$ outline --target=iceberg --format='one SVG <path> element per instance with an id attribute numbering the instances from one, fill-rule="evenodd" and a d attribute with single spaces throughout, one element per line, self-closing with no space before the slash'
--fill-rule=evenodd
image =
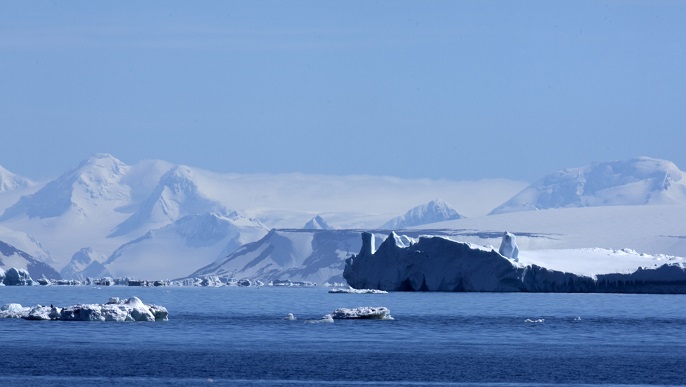
<path id="1" fill-rule="evenodd" d="M 11 286 L 29 286 L 33 285 L 35 281 L 31 278 L 27 270 L 19 269 L 12 267 L 6 271 L 4 277 L 3 281 L 4 285 Z"/>
<path id="2" fill-rule="evenodd" d="M 376 289 L 365 289 L 343 288 L 336 288 L 328 291 L 328 293 L 341 294 L 386 294 L 389 292 L 385 291 Z"/>
<path id="3" fill-rule="evenodd" d="M 390 314 L 390 310 L 386 307 L 360 307 L 351 309 L 347 308 L 340 308 L 335 310 L 332 315 L 332 319 L 380 319 L 391 320 L 393 319 Z"/>
<path id="4" fill-rule="evenodd" d="M 304 322 L 309 323 L 334 323 L 334 320 L 331 314 L 326 314 L 320 319 L 307 320 Z"/>
<path id="5" fill-rule="evenodd" d="M 406 247 L 399 236 L 392 232 L 374 253 L 369 242 L 373 239 L 369 233 L 362 233 L 363 246 L 360 253 L 347 259 L 343 276 L 351 287 L 358 289 L 376 289 L 388 291 L 500 292 L 515 292 L 654 293 L 686 294 L 686 263 L 678 261 L 647 268 L 640 267 L 633 272 L 611 273 L 589 276 L 554 270 L 533 264 L 525 265 L 516 260 L 516 242 L 505 234 L 501 250 L 512 256 L 507 257 L 493 249 L 462 242 L 457 242 L 444 237 L 430 236 L 420 237 L 417 242 Z"/>
<path id="6" fill-rule="evenodd" d="M 37 305 L 33 307 L 24 307 L 20 304 L 12 303 L 0 307 L 0 318 L 21 318 L 31 320 L 88 321 L 168 321 L 168 312 L 165 307 L 152 304 L 145 304 L 137 297 L 132 297 L 122 302 L 116 297 L 111 299 L 105 304 L 80 304 L 68 306 L 63 308 L 48 306 Z"/>
<path id="7" fill-rule="evenodd" d="M 513 259 L 514 261 L 518 261 L 519 248 L 516 243 L 516 238 L 514 234 L 507 232 L 505 232 L 502 238 L 501 244 L 499 249 L 499 253 L 505 257 Z"/>

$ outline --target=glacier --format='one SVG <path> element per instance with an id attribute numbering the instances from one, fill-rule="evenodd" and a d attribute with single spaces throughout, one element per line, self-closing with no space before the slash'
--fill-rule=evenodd
<path id="1" fill-rule="evenodd" d="M 391 291 L 495 292 L 580 292 L 584 293 L 603 292 L 628 293 L 686 293 L 686 265 L 683 260 L 649 268 L 639 267 L 634 272 L 601 274 L 588 276 L 545 268 L 534 264 L 526 265 L 504 256 L 493 249 L 436 236 L 420 237 L 417 242 L 407 246 L 395 232 L 391 233 L 374 253 L 370 242 L 375 237 L 368 233 L 362 233 L 362 246 L 359 254 L 347 259 L 343 275 L 351 287 L 360 289 L 367 288 Z"/>

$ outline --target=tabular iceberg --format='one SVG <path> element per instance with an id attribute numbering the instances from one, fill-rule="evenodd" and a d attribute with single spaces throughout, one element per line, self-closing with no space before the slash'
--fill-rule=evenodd
<path id="1" fill-rule="evenodd" d="M 399 236 L 393 232 L 373 253 L 373 236 L 367 232 L 362 234 L 363 245 L 359 254 L 347 259 L 343 276 L 353 288 L 362 289 L 366 288 L 390 291 L 438 291 L 461 292 L 585 292 L 648 293 L 686 293 L 686 265 L 682 262 L 667 264 L 654 268 L 640 268 L 632 273 L 614 273 L 597 275 L 593 277 L 553 270 L 535 265 L 524 265 L 516 261 L 517 249 L 513 239 L 506 234 L 503 240 L 506 245 L 502 250 L 512 257 L 507 257 L 493 249 L 452 240 L 442 237 L 421 237 L 417 242 L 407 246 Z"/>

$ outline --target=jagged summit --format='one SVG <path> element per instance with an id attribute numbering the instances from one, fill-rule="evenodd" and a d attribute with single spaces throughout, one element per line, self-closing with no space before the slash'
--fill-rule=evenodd
<path id="1" fill-rule="evenodd" d="M 686 179 L 683 179 L 684 173 L 676 165 L 669 161 L 644 157 L 638 157 L 625 161 L 597 162 L 583 167 L 566 169 L 552 173 L 537 181 L 503 204 L 491 211 L 490 215 L 512 212 L 554 208 L 654 204 L 686 204 Z"/>
<path id="2" fill-rule="evenodd" d="M 159 228 L 171 223 L 184 216 L 216 212 L 221 213 L 227 212 L 223 205 L 217 201 L 210 198 L 201 191 L 195 180 L 195 175 L 192 169 L 186 166 L 176 166 L 163 175 L 155 189 L 142 204 L 138 210 L 116 228 L 110 236 L 120 236 L 136 230 L 144 229 L 145 232 L 150 229 Z"/>
<path id="3" fill-rule="evenodd" d="M 33 186 L 35 183 L 29 179 L 15 174 L 4 168 L 5 167 L 0 166 L 0 193 L 8 192 L 16 190 Z"/>
<path id="4" fill-rule="evenodd" d="M 107 257 L 104 253 L 95 250 L 89 247 L 81 249 L 73 255 L 71 260 L 60 272 L 60 274 L 63 278 L 68 279 L 83 280 L 89 277 L 94 278 L 99 278 L 111 276 L 111 275 L 103 265 L 103 263 Z"/>
<path id="5" fill-rule="evenodd" d="M 303 226 L 303 229 L 308 230 L 331 230 L 334 228 L 333 227 L 329 225 L 327 221 L 319 215 L 317 215 L 314 217 Z"/>
<path id="6" fill-rule="evenodd" d="M 129 167 L 109 154 L 96 154 L 81 162 L 78 166 L 52 181 L 33 194 L 23 197 L 14 205 L 6 209 L 0 220 L 5 220 L 24 213 L 30 218 L 49 218 L 59 216 L 71 209 L 75 209 L 82 212 L 96 201 L 126 201 L 129 197 L 129 188 L 121 184 L 120 181 Z"/>
<path id="7" fill-rule="evenodd" d="M 441 199 L 436 199 L 422 205 L 412 208 L 403 215 L 392 219 L 387 222 L 380 227 L 382 229 L 399 229 L 423 225 L 433 223 L 451 220 L 462 219 L 463 217 L 452 207 Z"/>

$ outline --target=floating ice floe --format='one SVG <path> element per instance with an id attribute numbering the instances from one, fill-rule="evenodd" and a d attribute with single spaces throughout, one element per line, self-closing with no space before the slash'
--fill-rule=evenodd
<path id="1" fill-rule="evenodd" d="M 33 307 L 24 307 L 19 304 L 6 304 L 0 308 L 0 318 L 21 318 L 29 320 L 50 320 L 73 321 L 168 321 L 168 312 L 165 307 L 151 304 L 144 304 L 138 297 L 132 297 L 125 301 L 121 301 L 116 297 L 111 299 L 105 304 L 80 304 L 68 306 L 63 308 L 48 306 L 37 305 Z"/>
<path id="2" fill-rule="evenodd" d="M 348 288 L 337 288 L 329 290 L 329 293 L 333 293 L 354 294 L 387 294 L 388 292 L 386 291 L 374 289 L 355 289 L 350 287 Z"/>
<path id="3" fill-rule="evenodd" d="M 385 307 L 361 307 L 352 309 L 344 308 L 340 308 L 335 310 L 332 315 L 333 319 L 379 319 L 392 320 L 393 318 L 390 314 L 390 310 Z"/>
<path id="4" fill-rule="evenodd" d="M 304 322 L 309 323 L 334 323 L 334 320 L 331 314 L 326 314 L 328 315 L 324 315 L 321 319 L 311 320 L 307 320 Z"/>

